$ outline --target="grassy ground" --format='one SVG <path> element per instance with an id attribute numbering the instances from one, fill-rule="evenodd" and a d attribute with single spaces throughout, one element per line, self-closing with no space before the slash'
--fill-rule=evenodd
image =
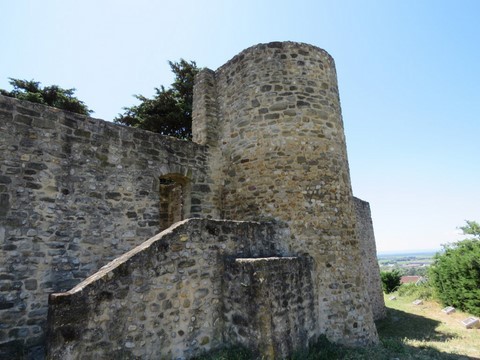
<path id="1" fill-rule="evenodd" d="M 407 354 L 413 355 L 404 359 L 422 359 L 421 352 L 430 352 L 433 357 L 424 357 L 428 359 L 480 359 L 480 329 L 466 329 L 460 322 L 471 315 L 459 312 L 448 315 L 441 311 L 442 307 L 434 301 L 426 301 L 421 305 L 416 306 L 411 303 L 416 299 L 410 296 L 397 296 L 397 300 L 389 300 L 391 295 L 385 298 L 388 314 L 386 319 L 379 322 L 377 326 L 381 341 L 387 348 L 389 342 L 400 343 Z"/>
<path id="2" fill-rule="evenodd" d="M 449 315 L 442 313 L 440 305 L 432 301 L 426 301 L 421 305 L 416 306 L 411 303 L 416 299 L 412 296 L 400 296 L 396 294 L 391 294 L 385 298 L 387 309 L 387 318 L 376 323 L 380 339 L 380 345 L 362 349 L 350 349 L 329 343 L 326 339 L 322 338 L 307 351 L 294 354 L 290 360 L 315 360 L 319 359 L 328 360 L 338 359 L 393 360 L 407 360 L 411 359 L 426 360 L 446 359 L 457 360 L 480 359 L 480 329 L 465 329 L 460 321 L 470 316 L 464 313 L 459 312 Z M 249 360 L 257 358 L 245 350 L 233 349 L 206 356 L 201 358 L 207 360 Z M 397 300 L 388 300 L 393 295 L 397 295 Z"/>

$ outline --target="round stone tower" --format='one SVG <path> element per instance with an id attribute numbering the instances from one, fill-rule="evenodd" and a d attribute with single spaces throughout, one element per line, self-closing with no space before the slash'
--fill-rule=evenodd
<path id="1" fill-rule="evenodd" d="M 284 246 L 289 255 L 307 255 L 313 258 L 315 265 L 313 276 L 318 317 L 317 334 L 324 333 L 332 340 L 352 345 L 375 342 L 377 337 L 363 279 L 359 246 L 355 233 L 355 214 L 334 60 L 326 51 L 310 45 L 290 42 L 275 42 L 253 46 L 243 51 L 216 71 L 204 70 L 198 77 L 195 92 L 197 99 L 194 105 L 194 140 L 210 146 L 214 160 L 213 171 L 218 183 L 218 206 L 224 218 L 235 220 L 264 220 L 275 219 L 288 223 L 292 234 L 291 241 Z"/>

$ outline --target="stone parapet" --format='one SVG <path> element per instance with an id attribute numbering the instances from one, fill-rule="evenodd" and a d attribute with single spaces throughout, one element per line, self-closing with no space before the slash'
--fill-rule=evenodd
<path id="1" fill-rule="evenodd" d="M 106 265 L 96 273 L 69 291 L 50 295 L 48 325 L 49 330 L 47 358 L 63 360 L 88 358 L 111 359 L 117 357 L 151 359 L 184 359 L 203 352 L 225 346 L 225 321 L 223 301 L 223 288 L 228 287 L 230 283 L 224 284 L 225 259 L 232 256 L 253 257 L 263 257 L 281 253 L 285 250 L 278 247 L 282 236 L 273 225 L 247 222 L 220 221 L 191 219 L 179 223 L 152 238 Z M 283 274 L 294 271 L 282 266 Z M 237 339 L 229 339 L 231 344 L 237 343 Z"/>
<path id="2" fill-rule="evenodd" d="M 312 278 L 312 259 L 297 257 L 269 257 L 267 258 L 237 258 L 227 259 L 224 274 L 224 298 L 225 338 L 229 341 L 243 345 L 258 350 L 263 359 L 277 359 L 286 358 L 296 350 L 306 348 L 311 341 L 315 339 L 315 317 L 314 292 Z"/>
<path id="3" fill-rule="evenodd" d="M 373 311 L 374 320 L 379 320 L 386 317 L 386 309 L 385 305 L 378 261 L 376 247 L 373 224 L 369 203 L 358 198 L 354 198 L 355 207 L 357 220 L 356 225 L 357 235 L 359 240 L 363 267 L 362 274 L 364 276 L 370 303 Z"/>

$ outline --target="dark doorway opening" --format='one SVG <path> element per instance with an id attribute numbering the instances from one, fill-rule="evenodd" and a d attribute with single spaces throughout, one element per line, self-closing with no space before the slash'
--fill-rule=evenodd
<path id="1" fill-rule="evenodd" d="M 160 187 L 159 191 L 160 199 L 160 231 L 164 230 L 177 222 L 185 219 L 189 217 L 190 209 L 190 188 L 188 179 L 180 174 L 168 174 L 160 177 Z"/>

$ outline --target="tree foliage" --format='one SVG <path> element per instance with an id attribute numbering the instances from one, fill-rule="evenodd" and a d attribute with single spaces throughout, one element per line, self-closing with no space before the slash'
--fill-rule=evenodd
<path id="1" fill-rule="evenodd" d="M 33 80 L 23 80 L 11 78 L 9 82 L 13 87 L 13 91 L 7 91 L 3 89 L 0 89 L 0 94 L 6 96 L 28 101 L 42 104 L 84 115 L 90 115 L 93 111 L 88 109 L 84 102 L 78 99 L 74 95 L 75 89 L 64 89 L 56 85 L 47 86 L 42 88 L 39 82 Z"/>
<path id="2" fill-rule="evenodd" d="M 473 235 L 473 238 L 466 239 L 452 244 L 444 245 L 443 251 L 436 254 L 434 262 L 430 268 L 430 278 L 440 301 L 446 306 L 453 306 L 470 313 L 480 316 L 480 229 L 479 224 L 473 221 L 467 221 L 467 225 L 461 228 L 466 235 Z"/>
<path id="3" fill-rule="evenodd" d="M 381 277 L 383 291 L 387 294 L 388 294 L 394 291 L 400 286 L 401 282 L 401 275 L 399 271 L 397 270 L 392 270 L 390 271 L 383 271 L 380 273 Z"/>
<path id="4" fill-rule="evenodd" d="M 463 233 L 466 235 L 470 235 L 477 239 L 480 239 L 480 225 L 478 222 L 474 221 L 466 220 L 466 225 L 459 228 L 463 231 Z"/>
<path id="5" fill-rule="evenodd" d="M 115 123 L 136 127 L 147 130 L 184 139 L 191 139 L 192 133 L 192 115 L 193 93 L 194 77 L 198 73 L 198 69 L 194 61 L 188 62 L 182 59 L 178 62 L 169 62 L 171 69 L 175 76 L 174 82 L 171 84 L 171 88 L 167 89 L 163 86 L 155 89 L 155 96 L 151 99 L 141 95 L 133 95 L 140 101 L 139 105 L 124 108 L 125 112 L 114 119 Z"/>

